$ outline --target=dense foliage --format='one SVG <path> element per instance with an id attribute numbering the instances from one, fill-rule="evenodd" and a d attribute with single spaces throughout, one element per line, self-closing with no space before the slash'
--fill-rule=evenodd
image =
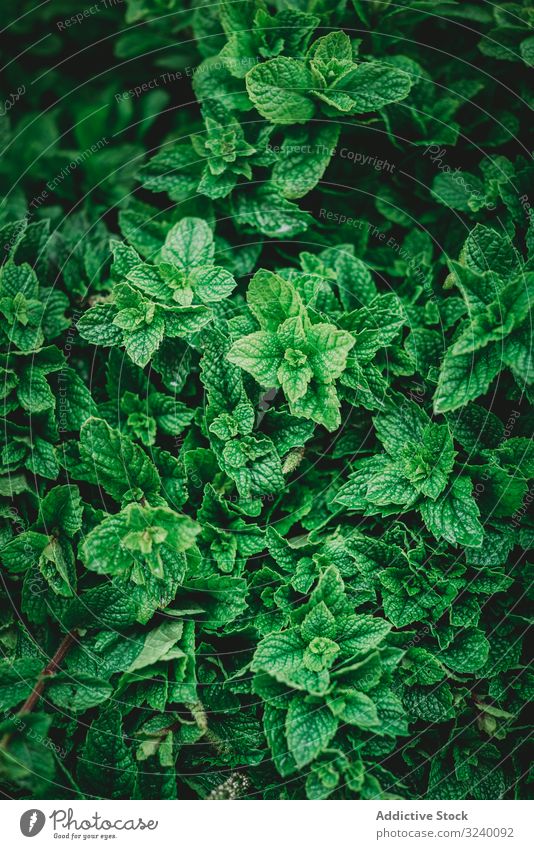
<path id="1" fill-rule="evenodd" d="M 2 373 L 0 505 L 1 616 L 0 775 L 4 794 L 21 798 L 522 798 L 529 793 L 526 706 L 533 688 L 524 641 L 528 620 L 532 489 L 532 315 L 534 232 L 530 202 L 534 174 L 528 142 L 534 11 L 528 3 L 326 0 L 191 0 L 103 0 L 85 8 L 68 0 L 41 4 L 6 2 L 0 162 L 0 366 Z"/>

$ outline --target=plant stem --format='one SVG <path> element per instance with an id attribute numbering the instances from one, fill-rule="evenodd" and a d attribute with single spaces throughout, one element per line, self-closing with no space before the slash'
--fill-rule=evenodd
<path id="1" fill-rule="evenodd" d="M 38 680 L 32 692 L 26 700 L 19 712 L 21 714 L 29 713 L 34 709 L 44 689 L 47 678 L 52 675 L 59 669 L 62 662 L 75 640 L 76 631 L 72 630 L 67 633 L 61 642 L 58 648 L 40 675 Z"/>
<path id="2" fill-rule="evenodd" d="M 73 629 L 66 634 L 52 657 L 41 673 L 32 691 L 18 712 L 18 716 L 31 713 L 36 706 L 43 692 L 47 678 L 55 673 L 60 667 L 62 662 L 76 638 L 76 630 Z M 0 741 L 0 748 L 6 748 L 12 736 L 12 732 L 7 732 Z"/>

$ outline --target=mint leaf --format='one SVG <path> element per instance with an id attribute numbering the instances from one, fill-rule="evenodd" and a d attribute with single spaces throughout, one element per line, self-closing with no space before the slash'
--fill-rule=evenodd
<path id="1" fill-rule="evenodd" d="M 337 720 L 328 709 L 320 702 L 294 697 L 291 701 L 287 712 L 286 725 L 288 746 L 289 752 L 294 756 L 298 769 L 306 766 L 328 747 L 337 730 Z"/>
<path id="2" fill-rule="evenodd" d="M 460 476 L 454 480 L 450 488 L 434 502 L 426 501 L 421 507 L 421 514 L 428 529 L 438 539 L 445 539 L 453 545 L 465 545 L 473 547 L 477 547 L 482 544 L 483 530 L 479 520 L 479 509 L 472 494 L 473 486 L 470 480 L 465 476 Z"/>
<path id="3" fill-rule="evenodd" d="M 310 95 L 313 87 L 313 76 L 304 63 L 285 57 L 278 57 L 257 65 L 248 72 L 246 79 L 247 92 L 252 102 L 262 116 L 275 124 L 285 124 L 304 123 L 312 117 L 315 111 L 315 106 Z"/>
<path id="4" fill-rule="evenodd" d="M 214 245 L 212 231 L 204 220 L 199 218 L 183 218 L 180 222 L 172 227 L 168 233 L 161 251 L 161 258 L 166 261 L 185 271 L 199 267 L 212 265 L 214 256 Z"/>

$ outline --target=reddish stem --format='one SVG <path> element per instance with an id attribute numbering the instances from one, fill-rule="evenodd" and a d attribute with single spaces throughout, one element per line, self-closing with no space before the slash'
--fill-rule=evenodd
<path id="1" fill-rule="evenodd" d="M 59 669 L 62 662 L 75 640 L 76 633 L 74 630 L 68 632 L 63 639 L 55 653 L 40 675 L 38 680 L 32 692 L 24 703 L 19 712 L 21 714 L 29 713 L 34 709 L 44 689 L 47 678 L 52 675 Z"/>

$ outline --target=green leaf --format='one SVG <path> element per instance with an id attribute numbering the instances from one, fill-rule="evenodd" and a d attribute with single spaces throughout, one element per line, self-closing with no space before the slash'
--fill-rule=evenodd
<path id="1" fill-rule="evenodd" d="M 483 528 L 479 520 L 479 510 L 476 502 L 472 495 L 473 485 L 467 476 L 458 476 L 446 492 L 434 502 L 428 500 L 421 505 L 421 514 L 428 529 L 437 539 L 444 539 L 453 545 L 464 545 L 478 548 L 482 544 L 483 536 Z"/>
<path id="2" fill-rule="evenodd" d="M 48 543 L 49 539 L 48 535 L 31 531 L 27 531 L 20 534 L 1 549 L 1 556 L 2 564 L 10 571 L 16 573 L 24 571 L 37 562 L 42 552 Z"/>
<path id="3" fill-rule="evenodd" d="M 336 733 L 338 721 L 324 704 L 315 700 L 296 696 L 290 701 L 286 719 L 286 730 L 288 747 L 289 751 L 295 759 L 297 767 L 302 768 L 314 760 L 326 749 Z"/>
<path id="4" fill-rule="evenodd" d="M 410 648 L 403 659 L 403 671 L 406 675 L 406 683 L 410 685 L 414 684 L 431 685 L 441 681 L 446 675 L 444 668 L 438 659 L 432 653 L 425 649 L 421 648 Z"/>
<path id="5" fill-rule="evenodd" d="M 113 693 L 112 685 L 98 677 L 77 672 L 72 677 L 64 673 L 55 676 L 53 680 L 47 687 L 47 695 L 58 708 L 78 713 L 82 713 L 107 701 Z"/>
<path id="6" fill-rule="evenodd" d="M 492 381 L 503 367 L 498 348 L 492 345 L 482 349 L 470 355 L 460 355 L 454 354 L 452 348 L 447 351 L 441 365 L 438 384 L 434 398 L 434 412 L 439 413 L 448 412 L 459 408 L 482 395 L 487 391 Z"/>
<path id="7" fill-rule="evenodd" d="M 303 690 L 313 693 L 321 693 L 325 691 L 328 685 L 328 674 L 326 670 L 316 671 L 311 671 L 304 666 L 304 653 L 306 646 L 304 642 L 297 633 L 290 631 L 270 634 L 258 643 L 252 664 L 252 670 L 267 672 L 278 681 L 296 689 Z"/>
<path id="8" fill-rule="evenodd" d="M 333 124 L 324 125 L 312 125 L 303 129 L 291 129 L 286 132 L 281 148 L 280 154 L 273 168 L 272 175 L 273 184 L 283 196 L 289 199 L 294 199 L 302 197 L 313 189 L 321 180 L 336 148 L 340 132 L 340 128 Z"/>
<path id="9" fill-rule="evenodd" d="M 100 586 L 82 592 L 78 598 L 74 600 L 68 611 L 66 624 L 73 627 L 104 627 L 112 629 L 120 629 L 132 624 L 137 620 L 139 613 L 139 605 L 127 588 L 115 586 L 111 583 L 106 583 Z"/>
<path id="10" fill-rule="evenodd" d="M 78 780 L 85 793 L 101 798 L 117 799 L 124 798 L 131 798 L 136 776 L 136 770 L 132 755 L 124 741 L 122 719 L 118 706 L 114 705 L 99 714 L 90 727 L 78 763 Z"/>
<path id="11" fill-rule="evenodd" d="M 183 623 L 179 620 L 175 621 L 164 622 L 148 633 L 145 639 L 142 651 L 129 666 L 127 670 L 130 673 L 151 665 L 157 662 L 166 656 L 172 648 L 176 645 L 183 633 Z"/>
<path id="12" fill-rule="evenodd" d="M 278 57 L 257 65 L 248 72 L 245 79 L 248 94 L 252 102 L 262 116 L 276 124 L 287 124 L 304 123 L 314 116 L 315 106 L 310 95 L 313 84 L 313 76 L 304 63 L 287 57 Z"/>
<path id="13" fill-rule="evenodd" d="M 140 367 L 145 367 L 159 347 L 164 337 L 165 331 L 165 322 L 162 314 L 155 314 L 151 322 L 135 329 L 129 330 L 124 334 L 124 343 L 126 351 L 133 362 Z"/>
<path id="14" fill-rule="evenodd" d="M 482 632 L 475 628 L 471 628 L 460 631 L 451 644 L 440 655 L 443 663 L 454 671 L 460 673 L 472 673 L 483 667 L 489 657 L 490 643 Z"/>
<path id="15" fill-rule="evenodd" d="M 97 406 L 89 390 L 79 375 L 71 368 L 61 369 L 57 382 L 58 390 L 56 413 L 60 431 L 68 431 L 79 430 L 86 420 L 97 413 Z"/>
<path id="16" fill-rule="evenodd" d="M 123 436 L 101 419 L 90 418 L 80 431 L 80 455 L 93 481 L 103 487 L 112 497 L 119 501 L 128 490 L 139 488 L 146 496 L 158 492 L 160 485 L 159 477 L 155 467 L 145 452 L 129 439 Z"/>
<path id="17" fill-rule="evenodd" d="M 189 276 L 189 280 L 198 297 L 205 303 L 209 303 L 216 302 L 228 297 L 236 286 L 236 282 L 232 274 L 224 268 L 220 267 L 199 267 L 193 269 Z"/>
<path id="18" fill-rule="evenodd" d="M 278 370 L 283 354 L 282 348 L 275 334 L 267 331 L 258 331 L 235 341 L 227 355 L 229 361 L 251 374 L 262 386 L 269 387 L 279 385 Z"/>
<path id="19" fill-rule="evenodd" d="M 83 508 L 78 487 L 74 485 L 62 485 L 51 488 L 41 502 L 40 509 L 39 523 L 44 527 L 47 533 L 52 533 L 55 529 L 62 530 L 70 539 L 81 529 Z"/>
<path id="20" fill-rule="evenodd" d="M 373 420 L 377 436 L 388 453 L 395 457 L 408 443 L 421 441 L 425 427 L 430 423 L 430 419 L 424 410 L 417 402 L 405 397 L 399 400 L 399 405 L 389 406 L 378 414 Z"/>
<path id="21" fill-rule="evenodd" d="M 0 772 L 4 780 L 13 788 L 17 788 L 25 794 L 34 794 L 40 798 L 50 793 L 55 773 L 56 763 L 52 749 L 42 742 L 50 739 L 48 735 L 53 720 L 49 714 L 33 713 L 25 716 L 22 728 L 18 717 L 11 717 L 0 723 L 0 734 L 9 736 L 9 747 L 0 749 Z M 60 751 L 66 751 L 64 746 Z"/>
<path id="22" fill-rule="evenodd" d="M 161 258 L 166 261 L 185 271 L 204 266 L 209 266 L 213 265 L 214 250 L 213 234 L 205 220 L 198 218 L 183 218 L 169 230 L 164 245 L 161 250 Z"/>
<path id="23" fill-rule="evenodd" d="M 391 629 L 390 623 L 383 619 L 366 614 L 361 614 L 356 616 L 350 616 L 343 620 L 343 626 L 341 634 L 338 638 L 338 642 L 345 653 L 350 655 L 359 654 L 370 651 L 379 645 L 384 639 Z"/>
<path id="24" fill-rule="evenodd" d="M 72 597 L 76 589 L 76 574 L 75 561 L 72 547 L 68 541 L 51 538 L 49 542 L 45 547 L 39 559 L 39 570 L 53 591 L 58 595 L 66 597 Z"/>
<path id="25" fill-rule="evenodd" d="M 273 185 L 267 183 L 250 187 L 242 188 L 238 187 L 232 197 L 232 212 L 236 226 L 246 233 L 263 234 L 271 238 L 290 238 L 304 232 L 312 225 L 313 219 L 309 213 L 300 209 L 298 205 L 281 196 Z"/>
<path id="26" fill-rule="evenodd" d="M 309 360 L 315 379 L 322 383 L 330 383 L 336 380 L 343 372 L 346 367 L 348 353 L 354 345 L 355 341 L 352 335 L 345 331 L 336 329 L 332 324 L 320 323 L 313 326 L 307 335 L 307 343 L 310 349 Z"/>
<path id="27" fill-rule="evenodd" d="M 88 569 L 99 573 L 129 577 L 136 583 L 144 584 L 151 572 L 158 578 L 163 578 L 169 558 L 181 553 L 191 546 L 200 530 L 199 526 L 187 516 L 178 514 L 168 507 L 146 507 L 133 503 L 117 514 L 107 517 L 88 534 L 82 545 L 82 556 Z"/>
<path id="28" fill-rule="evenodd" d="M 47 372 L 43 369 L 35 367 L 25 369 L 21 374 L 17 388 L 17 394 L 19 401 L 23 408 L 33 413 L 40 413 L 49 409 L 53 409 L 56 404 L 56 400 L 47 379 Z"/>
<path id="29" fill-rule="evenodd" d="M 449 429 L 446 425 L 432 425 L 427 426 L 421 435 L 421 445 L 411 442 L 405 446 L 402 455 L 402 471 L 412 485 L 424 495 L 434 500 L 442 493 L 446 486 L 454 465 L 456 455 Z"/>
<path id="30" fill-rule="evenodd" d="M 324 426 L 328 431 L 335 431 L 341 423 L 340 402 L 335 387 L 330 384 L 316 384 L 310 385 L 305 395 L 297 399 L 290 404 L 290 410 L 293 415 L 310 419 Z"/>
<path id="31" fill-rule="evenodd" d="M 498 274 L 501 279 L 506 280 L 510 273 L 518 267 L 518 256 L 509 237 L 501 234 L 492 228 L 477 224 L 470 233 L 463 248 L 461 258 L 472 270 L 481 274 L 489 270 Z"/>
<path id="32" fill-rule="evenodd" d="M 0 709 L 6 713 L 26 699 L 34 688 L 43 666 L 42 662 L 34 657 L 16 658 L 11 661 L 3 660 L 0 664 L 1 675 L 0 680 Z"/>
<path id="33" fill-rule="evenodd" d="M 402 100 L 409 94 L 411 86 L 410 76 L 403 71 L 385 64 L 373 62 L 360 64 L 337 82 L 333 87 L 333 91 L 348 95 L 349 107 L 342 110 L 359 113 L 364 113 L 379 109 L 388 104 Z"/>
<path id="34" fill-rule="evenodd" d="M 454 718 L 453 699 L 452 693 L 448 684 L 444 682 L 436 686 L 426 687 L 415 685 L 406 690 L 404 700 L 405 707 L 415 718 L 431 723 L 438 723 L 445 722 Z"/>
<path id="35" fill-rule="evenodd" d="M 353 64 L 353 54 L 352 45 L 349 37 L 345 32 L 337 31 L 315 39 L 308 52 L 308 58 L 316 69 L 324 75 L 331 68 L 340 68 L 344 71 L 348 65 L 351 68 Z"/>
<path id="36" fill-rule="evenodd" d="M 101 303 L 92 307 L 81 316 L 77 323 L 77 329 L 82 337 L 92 343 L 105 346 L 120 345 L 122 338 L 122 334 L 120 328 L 112 323 L 116 314 L 116 310 L 114 305 L 110 303 Z"/>
<path id="37" fill-rule="evenodd" d="M 370 729 L 377 728 L 380 724 L 375 704 L 370 697 L 364 693 L 353 690 L 336 690 L 336 695 L 329 699 L 329 707 L 338 718 L 351 725 L 354 725 L 365 730 Z"/>
<path id="38" fill-rule="evenodd" d="M 309 641 L 316 636 L 322 636 L 330 638 L 334 637 L 336 633 L 336 623 L 335 618 L 323 601 L 319 601 L 306 616 L 301 627 L 301 634 L 304 640 Z"/>
<path id="39" fill-rule="evenodd" d="M 275 332 L 286 319 L 299 316 L 302 311 L 302 302 L 299 295 L 291 284 L 276 274 L 261 268 L 253 277 L 247 289 L 247 303 L 263 330 Z"/>

